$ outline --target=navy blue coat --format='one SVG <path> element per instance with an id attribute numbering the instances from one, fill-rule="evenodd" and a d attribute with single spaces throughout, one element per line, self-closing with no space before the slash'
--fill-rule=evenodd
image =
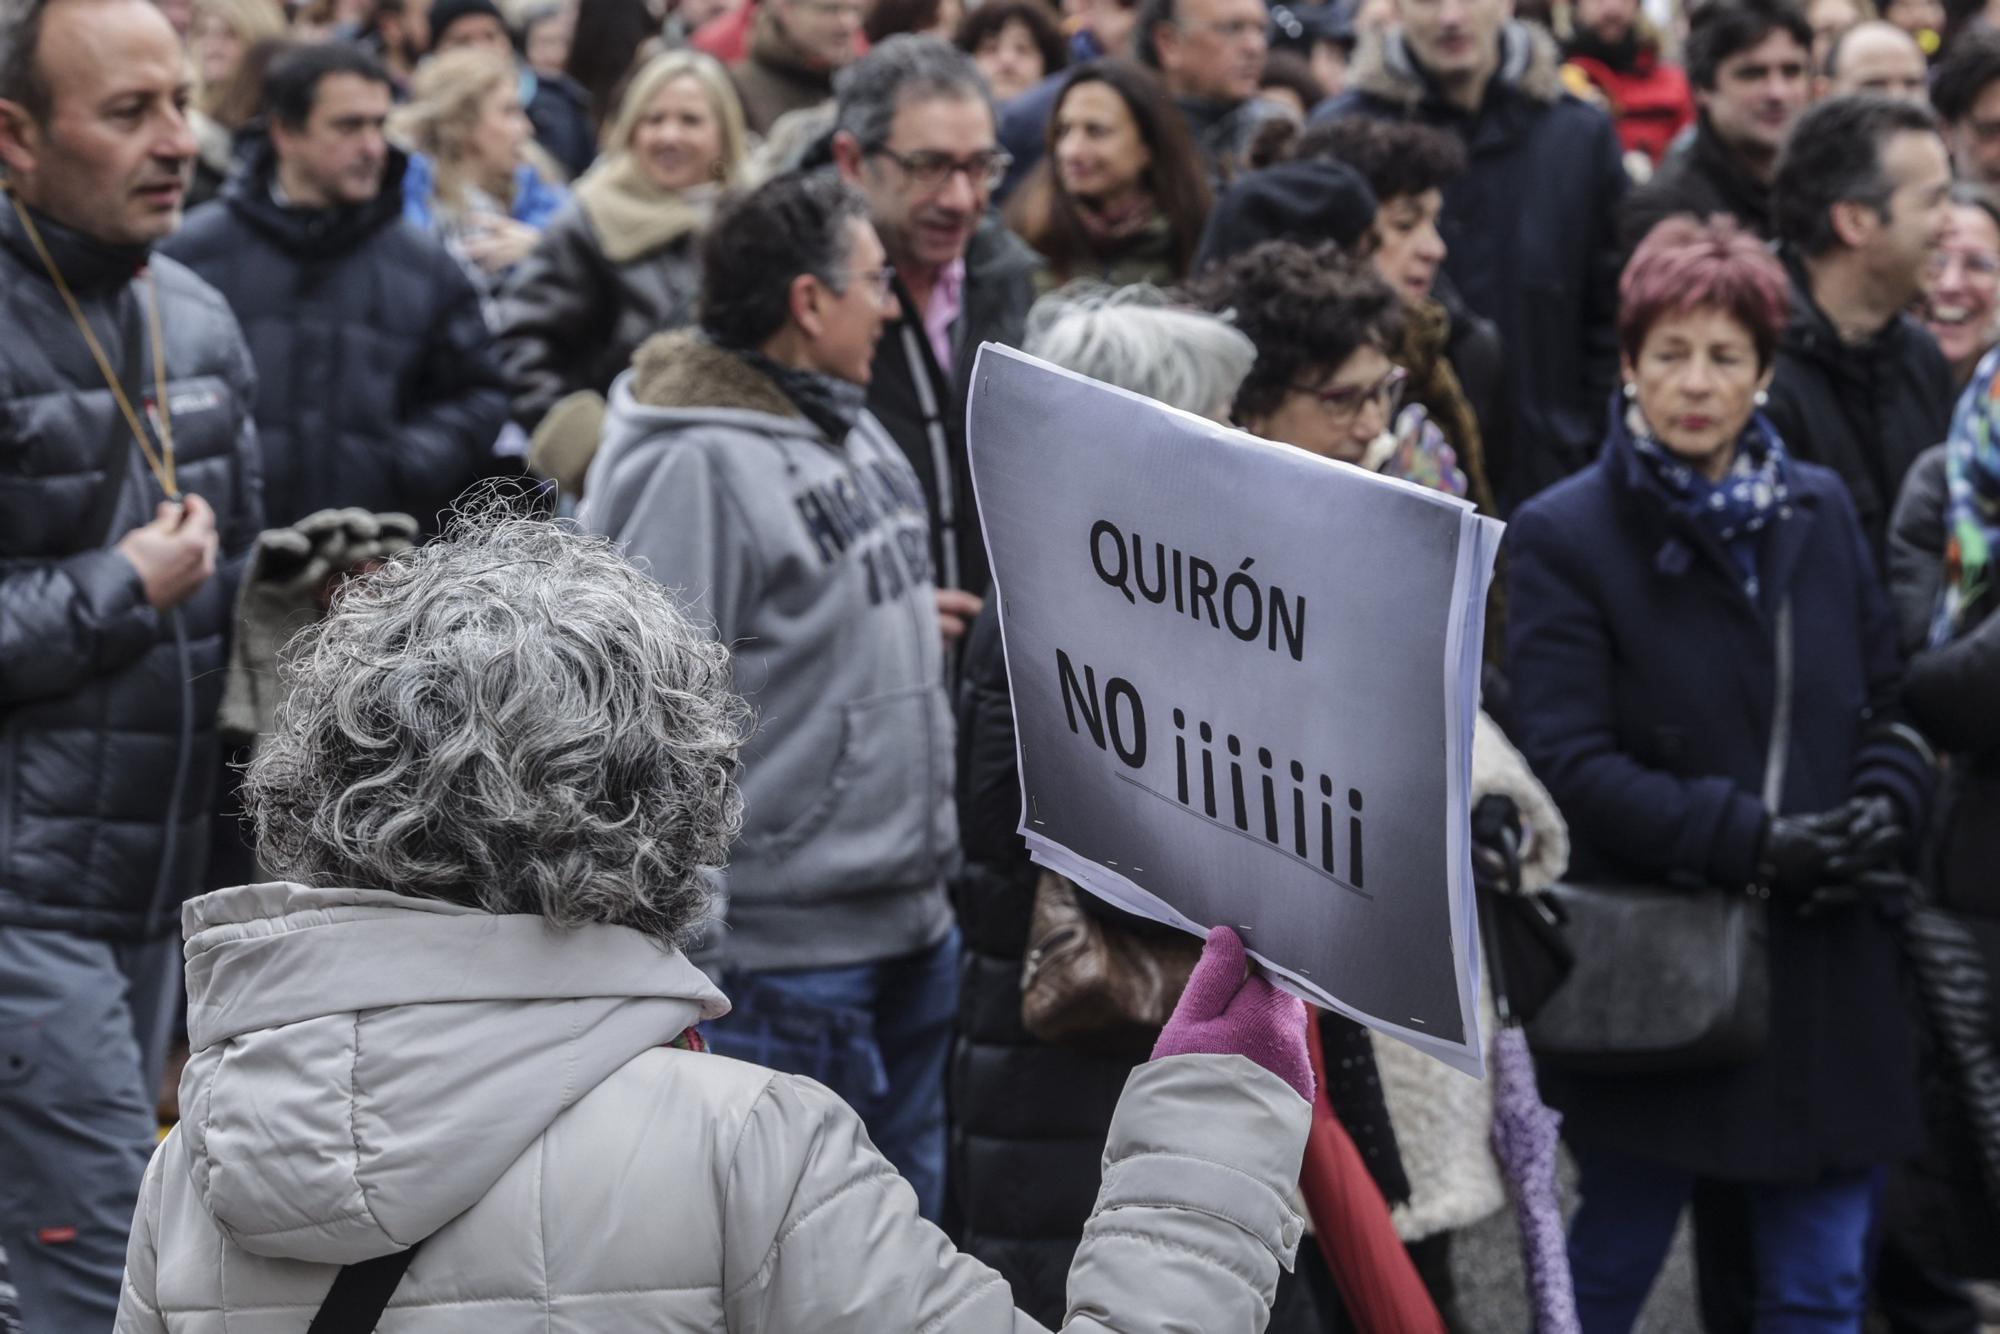
<path id="1" fill-rule="evenodd" d="M 1395 35 L 1358 57 L 1349 90 L 1315 110 L 1315 122 L 1351 115 L 1410 120 L 1454 133 L 1465 144 L 1469 167 L 1445 189 L 1440 228 L 1449 248 L 1444 268 L 1469 307 L 1498 327 L 1507 361 L 1509 408 L 1501 430 L 1487 432 L 1488 469 L 1506 509 L 1589 464 L 1601 439 L 1600 408 L 1618 378 L 1614 325 L 1620 260 L 1616 230 L 1617 207 L 1629 184 L 1614 127 L 1606 114 L 1563 91 L 1554 42 L 1538 29 L 1516 24 L 1506 29 L 1502 63 L 1477 114 L 1469 115 L 1441 100 Z"/>
<path id="2" fill-rule="evenodd" d="M 1765 810 L 1759 797 L 1776 695 L 1774 619 L 1781 596 L 1792 600 L 1796 664 L 1791 739 L 1781 812 L 1822 811 L 1863 790 L 1892 794 L 1918 825 L 1929 798 L 1929 764 L 1914 746 L 1893 732 L 1900 667 L 1896 626 L 1845 486 L 1827 469 L 1794 461 L 1792 512 L 1765 531 L 1760 556 L 1761 600 L 1752 604 L 1723 546 L 1670 505 L 1617 424 L 1594 467 L 1548 491 L 1516 513 L 1507 537 L 1510 606 L 1509 665 L 1520 746 L 1570 824 L 1574 879 L 1656 881 L 1679 873 L 1732 891 L 1751 882 Z M 1894 924 L 1870 906 L 1834 909 L 1806 919 L 1777 906 L 1771 911 L 1772 1039 L 1758 1061 L 1730 1070 L 1661 1076 L 1587 1076 L 1547 1070 L 1542 1090 L 1577 1138 L 1723 1180 L 1807 1180 L 1825 1171 L 1893 1161 L 1920 1137 L 1902 967 Z"/>

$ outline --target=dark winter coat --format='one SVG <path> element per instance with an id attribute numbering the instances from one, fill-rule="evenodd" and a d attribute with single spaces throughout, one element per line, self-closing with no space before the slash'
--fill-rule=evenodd
<path id="1" fill-rule="evenodd" d="M 1885 790 L 1918 822 L 1928 801 L 1928 761 L 1897 723 L 1900 668 L 1895 626 L 1846 491 L 1827 469 L 1794 463 L 1792 512 L 1766 530 L 1759 556 L 1761 597 L 1753 606 L 1727 551 L 1705 530 L 1671 509 L 1621 427 L 1615 427 L 1596 466 L 1517 511 L 1507 535 L 1510 581 L 1509 666 L 1520 746 L 1570 825 L 1573 880 L 1656 882 L 1679 875 L 1733 893 L 1750 884 L 1766 812 L 1759 796 L 1776 695 L 1774 619 L 1781 598 L 1792 602 L 1796 667 L 1790 749 L 1780 811 L 1801 814 L 1832 808 L 1857 791 Z M 1772 1037 L 1763 1056 L 1735 1069 L 1656 1076 L 1591 1076 L 1546 1070 L 1541 1088 L 1575 1137 L 1698 1174 L 1727 1179 L 1796 1181 L 1896 1160 L 1919 1138 L 1912 1056 L 1896 927 L 1869 905 L 1801 917 L 1781 907 L 1771 910 Z"/>
<path id="2" fill-rule="evenodd" d="M 221 290 L 244 329 L 258 370 L 257 424 L 264 464 L 266 521 L 283 526 L 322 508 L 351 506 L 412 514 L 428 530 L 469 485 L 499 470 L 491 448 L 506 419 L 506 392 L 475 291 L 445 247 L 403 221 L 399 153 L 376 200 L 352 209 L 311 210 L 283 208 L 272 197 L 275 152 L 263 141 L 216 202 L 195 211 L 164 248 Z"/>
<path id="3" fill-rule="evenodd" d="M 875 354 L 868 406 L 907 455 L 924 486 L 933 529 L 933 559 L 939 585 L 979 591 L 988 586 L 987 562 L 971 486 L 964 435 L 966 405 L 974 361 L 983 341 L 1019 346 L 1035 292 L 1033 274 L 1038 262 L 1034 252 L 990 214 L 976 230 L 967 246 L 963 312 L 950 331 L 955 364 L 949 376 L 938 366 L 919 314 L 900 280 L 894 285 L 903 319 L 886 327 Z M 928 389 L 938 414 L 927 413 L 920 385 Z"/>
<path id="4" fill-rule="evenodd" d="M 1890 515 L 1906 475 L 1917 456 L 1946 438 L 1954 396 L 1950 369 L 1931 335 L 1912 319 L 1900 315 L 1866 345 L 1846 345 L 1810 296 L 1802 266 L 1788 259 L 1793 285 L 1791 314 L 1781 342 L 1766 413 L 1796 457 L 1829 466 L 1847 485 L 1878 572 L 1883 570 Z"/>
<path id="5" fill-rule="evenodd" d="M 597 138 L 592 126 L 588 93 L 575 81 L 566 77 L 533 74 L 534 87 L 525 107 L 536 141 L 563 169 L 566 176 L 573 180 L 587 170 L 597 155 Z"/>
<path id="6" fill-rule="evenodd" d="M 1447 189 L 1440 225 L 1450 251 L 1444 268 L 1469 306 L 1496 324 L 1508 360 L 1509 419 L 1488 433 L 1488 453 L 1503 506 L 1509 507 L 1588 464 L 1601 437 L 1600 410 L 1618 375 L 1614 323 L 1619 256 L 1614 227 L 1615 209 L 1628 184 L 1614 127 L 1604 114 L 1563 90 L 1554 41 L 1539 29 L 1513 23 L 1503 30 L 1502 62 L 1477 113 L 1469 115 L 1444 102 L 1395 33 L 1359 53 L 1349 90 L 1316 110 L 1314 121 L 1355 114 L 1416 121 L 1456 133 L 1466 145 L 1470 165 Z"/>
<path id="7" fill-rule="evenodd" d="M 0 928 L 25 925 L 128 940 L 177 930 L 180 900 L 201 890 L 218 744 L 214 731 L 236 575 L 260 527 L 257 443 L 250 417 L 256 379 L 242 335 L 223 299 L 177 262 L 154 257 L 179 487 L 208 501 L 216 512 L 221 550 L 217 573 L 173 613 L 151 608 L 134 565 L 111 547 L 126 533 L 150 520 L 161 495 L 100 372 L 9 206 L 0 203 L 0 505 L 0 717 Z M 152 394 L 143 283 L 132 278 L 143 252 L 113 252 L 40 217 L 37 226 L 137 407 Z M 108 468 L 122 477 L 107 497 Z"/>
<path id="8" fill-rule="evenodd" d="M 1763 240 L 1774 236 L 1770 207 L 1770 184 L 1757 180 L 1715 133 L 1706 117 L 1701 117 L 1692 140 L 1668 153 L 1651 179 L 1631 192 L 1619 210 L 1620 251 L 1627 257 L 1657 222 L 1679 213 L 1705 218 L 1727 214 Z"/>
<path id="9" fill-rule="evenodd" d="M 2000 849 L 2000 597 L 1992 592 L 1968 613 L 1969 628 L 1948 644 L 1929 648 L 1929 632 L 1942 587 L 1947 489 L 1945 449 L 1937 446 L 1920 457 L 1905 482 L 1889 537 L 1890 587 L 1909 660 L 1903 695 L 1912 719 L 1949 758 L 1927 857 L 1936 904 L 1952 913 L 1977 942 L 1987 970 L 1986 1027 L 1993 1045 L 2000 1049 L 2000 930 Z M 1927 1102 L 1933 1118 L 1932 1142 L 1921 1159 L 1906 1166 L 1891 1192 L 1892 1212 L 1904 1229 L 1913 1228 L 1922 1252 L 1955 1273 L 1993 1273 L 2000 1256 L 2000 1202 L 1985 1193 L 1954 1080 L 1943 1077 Z"/>
<path id="10" fill-rule="evenodd" d="M 500 357 L 513 392 L 513 415 L 531 433 L 554 404 L 572 392 L 588 389 L 604 395 L 646 338 L 693 323 L 700 284 L 699 232 L 690 231 L 644 253 L 611 259 L 583 200 L 574 198 L 554 219 L 503 291 L 496 323 Z"/>

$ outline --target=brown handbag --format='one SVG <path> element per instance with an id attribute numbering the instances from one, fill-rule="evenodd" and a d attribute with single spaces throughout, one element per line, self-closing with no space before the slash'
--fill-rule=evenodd
<path id="1" fill-rule="evenodd" d="M 1166 1024 L 1200 954 L 1201 943 L 1183 933 L 1162 929 L 1158 937 L 1101 917 L 1087 910 L 1073 881 L 1043 869 L 1037 883 L 1021 980 L 1023 1024 L 1032 1035 L 1050 1043 L 1086 1046 L 1125 1046 Z"/>

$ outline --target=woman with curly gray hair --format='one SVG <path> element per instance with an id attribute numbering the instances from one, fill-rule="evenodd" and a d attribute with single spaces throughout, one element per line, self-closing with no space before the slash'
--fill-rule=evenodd
<path id="1" fill-rule="evenodd" d="M 288 662 L 289 696 L 244 785 L 265 862 L 282 880 L 197 897 L 184 909 L 192 1055 L 181 1084 L 184 1119 L 153 1158 L 135 1219 L 117 1330 L 298 1329 L 320 1308 L 339 1329 L 417 1331 L 1029 1331 L 1004 1282 L 917 1216 L 915 1194 L 871 1145 L 856 1114 L 820 1085 L 705 1052 L 694 1027 L 729 1004 L 677 949 L 709 912 L 704 882 L 740 823 L 733 774 L 745 710 L 729 688 L 729 656 L 607 542 L 525 519 L 476 520 L 348 585 Z M 1135 1072 L 1110 1134 L 1097 1214 L 1071 1270 L 1071 1329 L 1262 1329 L 1280 1263 L 1289 1263 L 1301 1226 L 1285 1201 L 1309 1120 L 1301 1007 L 1245 970 L 1240 942 L 1220 927 L 1155 1060 Z"/>

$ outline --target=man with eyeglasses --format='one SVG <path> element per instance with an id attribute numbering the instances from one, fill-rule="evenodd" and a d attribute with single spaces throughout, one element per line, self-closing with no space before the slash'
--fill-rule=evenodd
<path id="1" fill-rule="evenodd" d="M 1958 179 L 1993 187 L 2000 186 L 2000 31 L 1975 27 L 1960 35 L 1938 66 L 1931 88 L 1931 103 L 1941 118 Z"/>
<path id="2" fill-rule="evenodd" d="M 994 114 L 987 87 L 970 57 L 939 38 L 901 35 L 882 42 L 841 77 L 832 153 L 839 172 L 863 192 L 895 273 L 894 291 L 899 316 L 877 348 L 868 405 L 900 445 L 922 482 L 930 512 L 942 631 L 956 642 L 979 609 L 989 571 L 966 463 L 964 420 L 972 367 L 981 342 L 1018 345 L 1033 296 L 1034 253 L 988 212 L 991 192 L 1006 172 L 1008 157 L 996 143 Z"/>
<path id="3" fill-rule="evenodd" d="M 1467 169 L 1445 188 L 1439 227 L 1448 249 L 1443 271 L 1472 309 L 1497 325 L 1504 347 L 1509 408 L 1486 437 L 1488 465 L 1503 507 L 1508 509 L 1591 462 L 1599 450 L 1606 407 L 1617 381 L 1616 315 L 1619 260 L 1614 212 L 1629 183 L 1614 125 L 1604 113 L 1564 90 L 1555 42 L 1542 28 L 1512 19 L 1513 0 L 1394 0 L 1399 26 L 1370 39 L 1359 53 L 1348 90 L 1316 111 L 1316 122 L 1351 114 L 1417 122 L 1450 132 L 1466 145 Z"/>
<path id="4" fill-rule="evenodd" d="M 729 67 L 751 133 L 763 135 L 786 113 L 822 104 L 832 97 L 834 75 L 856 59 L 864 12 L 862 0 L 760 0 L 744 58 Z"/>
<path id="5" fill-rule="evenodd" d="M 959 949 L 943 883 L 956 852 L 952 746 L 923 496 L 908 462 L 865 406 L 878 341 L 897 310 L 885 253 L 860 196 L 830 172 L 780 176 L 723 210 L 704 241 L 699 329 L 655 335 L 614 387 L 581 523 L 616 540 L 662 583 L 685 591 L 731 653 L 733 683 L 760 721 L 742 753 L 743 826 L 717 887 L 726 894 L 722 926 L 699 950 L 735 1002 L 732 1014 L 701 1029 L 716 1052 L 819 1080 L 851 1103 L 934 1222 L 941 1216 L 945 1143 L 943 1072 L 955 1008 Z"/>
<path id="6" fill-rule="evenodd" d="M 1283 111 L 1257 96 L 1268 47 L 1269 13 L 1264 0 L 1145 0 L 1138 22 L 1137 53 L 1142 61 L 1159 72 L 1205 158 L 1214 185 L 1221 186 L 1240 169 L 1257 128 Z"/>

